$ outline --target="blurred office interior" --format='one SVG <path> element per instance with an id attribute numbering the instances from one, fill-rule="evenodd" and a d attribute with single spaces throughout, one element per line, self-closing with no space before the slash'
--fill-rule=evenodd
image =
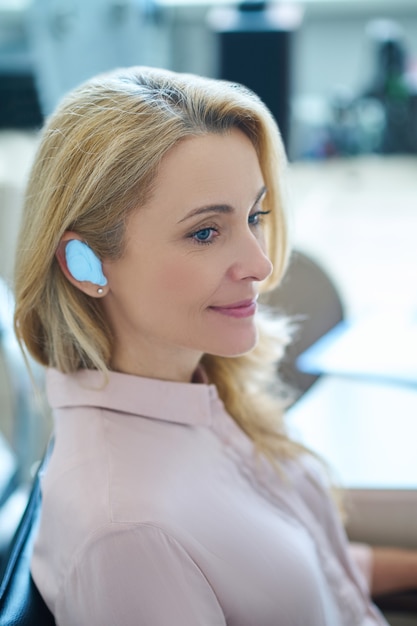
<path id="1" fill-rule="evenodd" d="M 26 178 L 36 149 L 38 132 L 43 120 L 66 91 L 89 76 L 118 65 L 145 64 L 238 81 L 258 90 L 280 122 L 289 158 L 289 206 L 293 245 L 319 263 L 332 279 L 340 295 L 346 317 L 356 319 L 371 312 L 401 307 L 417 314 L 417 1 L 409 0 L 276 0 L 267 5 L 259 0 L 247 0 L 241 4 L 210 0 L 0 0 L 0 276 L 6 289 L 12 289 L 13 257 Z M 17 457 L 22 477 L 27 478 L 43 450 L 51 425 L 36 397 L 30 397 L 29 406 L 16 418 L 12 391 L 18 384 L 0 370 L 0 430 L 6 444 Z"/>

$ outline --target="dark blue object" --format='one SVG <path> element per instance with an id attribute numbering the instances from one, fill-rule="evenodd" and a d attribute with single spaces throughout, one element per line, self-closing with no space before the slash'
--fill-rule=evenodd
<path id="1" fill-rule="evenodd" d="M 240 83 L 254 91 L 266 104 L 274 116 L 279 126 L 284 143 L 288 148 L 289 120 L 289 110 L 291 90 L 291 53 L 292 37 L 295 26 L 279 21 L 267 7 L 266 3 L 249 0 L 240 4 L 238 8 L 228 9 L 226 14 L 223 10 L 214 11 L 212 23 L 218 39 L 218 78 Z"/>

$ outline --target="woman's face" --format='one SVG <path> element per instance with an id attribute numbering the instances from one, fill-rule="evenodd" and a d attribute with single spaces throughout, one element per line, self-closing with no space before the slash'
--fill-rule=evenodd
<path id="1" fill-rule="evenodd" d="M 224 134 L 209 134 L 188 138 L 175 146 L 162 160 L 151 199 L 129 217 L 126 228 L 126 238 L 123 256 L 118 260 L 104 262 L 103 268 L 108 281 L 108 293 L 103 299 L 106 314 L 114 332 L 114 349 L 112 367 L 117 370 L 144 376 L 188 381 L 203 353 L 230 357 L 240 355 L 252 349 L 258 340 L 255 324 L 256 302 L 260 282 L 270 275 L 273 266 L 266 256 L 262 222 L 269 217 L 263 213 L 262 204 L 266 191 L 256 152 L 250 140 L 238 129 Z"/>

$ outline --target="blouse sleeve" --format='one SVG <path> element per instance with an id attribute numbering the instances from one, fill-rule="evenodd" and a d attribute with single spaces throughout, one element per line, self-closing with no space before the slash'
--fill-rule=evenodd
<path id="1" fill-rule="evenodd" d="M 138 626 L 138 624 L 160 626 L 226 626 L 225 618 L 214 592 L 203 573 L 178 542 L 158 527 L 142 524 L 133 526 L 129 525 L 111 527 L 92 539 L 77 554 L 59 593 L 54 612 L 57 623 L 61 626 L 79 626 L 84 623 L 93 626 Z"/>
<path id="2" fill-rule="evenodd" d="M 372 583 L 373 563 L 373 552 L 370 545 L 362 543 L 351 542 L 349 545 L 349 551 L 352 558 L 362 575 L 366 583 L 368 591 L 370 592 Z"/>

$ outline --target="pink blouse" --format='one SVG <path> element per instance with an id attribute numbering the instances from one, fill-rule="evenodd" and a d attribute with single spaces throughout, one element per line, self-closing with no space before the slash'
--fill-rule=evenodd
<path id="1" fill-rule="evenodd" d="M 50 369 L 47 381 L 48 397 L 54 413 L 56 439 L 52 456 L 42 480 L 42 516 L 32 562 L 32 576 L 60 626 L 307 626 L 371 626 L 387 624 L 369 599 L 367 587 L 347 548 L 347 542 L 317 463 L 306 457 L 285 464 L 280 475 L 267 462 L 254 456 L 252 443 L 226 412 L 213 385 L 159 381 L 112 372 L 106 387 L 99 372 L 81 371 L 69 376 Z"/>

